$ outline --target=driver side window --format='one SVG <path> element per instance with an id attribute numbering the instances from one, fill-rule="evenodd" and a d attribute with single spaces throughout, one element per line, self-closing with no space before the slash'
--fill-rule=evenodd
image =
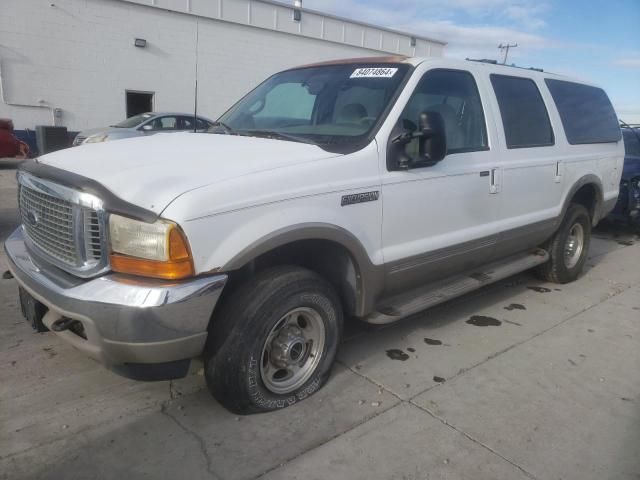
<path id="1" fill-rule="evenodd" d="M 475 80 L 469 72 L 454 70 L 431 70 L 423 76 L 406 106 L 400 118 L 401 126 L 409 126 L 413 129 L 417 128 L 419 116 L 423 112 L 435 112 L 440 114 L 444 122 L 447 146 L 447 154 L 484 150 L 488 149 L 486 129 L 482 106 Z M 406 152 L 414 158 L 418 158 L 418 140 L 414 139 L 406 146 Z"/>

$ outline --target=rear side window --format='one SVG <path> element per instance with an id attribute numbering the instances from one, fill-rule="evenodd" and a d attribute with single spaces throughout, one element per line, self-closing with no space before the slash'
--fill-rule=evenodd
<path id="1" fill-rule="evenodd" d="M 533 80 L 526 78 L 491 74 L 491 80 L 497 99 L 501 115 L 508 148 L 518 148 L 548 146 L 554 144 L 554 136 L 545 105 L 537 86 Z"/>
<path id="2" fill-rule="evenodd" d="M 610 101 L 604 91 L 599 88 L 567 81 L 551 79 L 544 79 L 559 112 L 568 142 L 573 145 L 582 144 L 616 142 L 620 140 L 621 135 L 617 117 Z"/>

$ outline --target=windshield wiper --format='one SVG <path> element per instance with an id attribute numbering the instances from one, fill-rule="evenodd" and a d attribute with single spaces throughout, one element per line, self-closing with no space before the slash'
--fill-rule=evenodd
<path id="1" fill-rule="evenodd" d="M 245 134 L 249 136 L 261 137 L 266 138 L 282 140 L 297 142 L 302 143 L 307 143 L 316 144 L 310 140 L 310 139 L 276 131 L 268 130 L 246 130 L 240 133 Z"/>
<path id="2" fill-rule="evenodd" d="M 221 121 L 216 121 L 212 123 L 212 127 L 222 127 L 225 131 L 225 133 L 229 134 L 233 134 L 237 133 L 234 129 L 227 124 Z"/>

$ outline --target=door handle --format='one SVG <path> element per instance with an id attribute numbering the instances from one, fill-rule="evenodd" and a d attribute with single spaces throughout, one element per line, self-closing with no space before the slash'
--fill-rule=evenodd
<path id="1" fill-rule="evenodd" d="M 555 183 L 561 183 L 563 174 L 564 164 L 560 161 L 559 160 L 556 164 L 556 169 L 555 180 L 554 178 Z"/>
<path id="2" fill-rule="evenodd" d="M 495 194 L 499 193 L 500 189 L 500 178 L 501 170 L 498 168 L 492 168 L 490 171 L 490 194 Z"/>

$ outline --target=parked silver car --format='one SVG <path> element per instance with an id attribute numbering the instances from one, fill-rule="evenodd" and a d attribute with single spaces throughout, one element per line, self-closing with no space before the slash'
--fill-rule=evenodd
<path id="1" fill-rule="evenodd" d="M 148 135 L 162 132 L 166 133 L 182 131 L 194 131 L 194 114 L 167 112 L 149 112 L 133 116 L 115 125 L 82 131 L 76 135 L 73 144 L 75 146 L 86 143 L 96 143 Z M 213 121 L 199 115 L 196 119 L 196 132 L 203 132 L 212 126 Z"/>

